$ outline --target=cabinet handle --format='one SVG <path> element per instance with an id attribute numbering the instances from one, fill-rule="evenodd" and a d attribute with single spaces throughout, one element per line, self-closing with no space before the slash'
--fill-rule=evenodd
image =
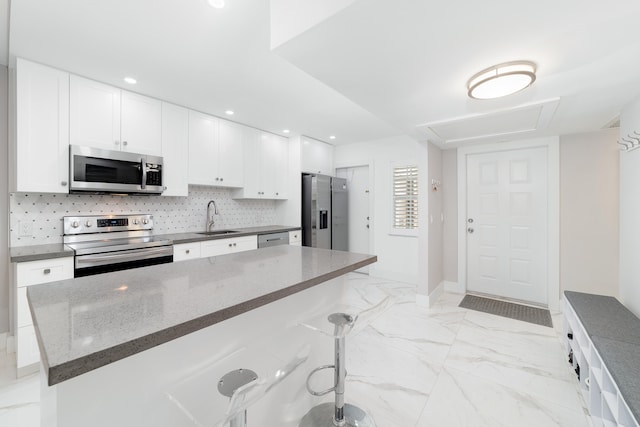
<path id="1" fill-rule="evenodd" d="M 50 274 L 51 272 L 50 268 L 47 268 L 43 270 L 43 273 L 46 275 Z"/>
<path id="2" fill-rule="evenodd" d="M 128 142 L 127 141 L 123 141 L 123 145 L 126 146 L 128 145 Z"/>
<path id="3" fill-rule="evenodd" d="M 220 181 L 223 181 L 223 178 L 220 178 Z"/>
<path id="4" fill-rule="evenodd" d="M 218 177 L 216 177 L 215 180 L 218 181 L 221 179 Z"/>
<path id="5" fill-rule="evenodd" d="M 279 194 L 278 192 L 275 193 L 277 197 Z"/>
<path id="6" fill-rule="evenodd" d="M 232 244 L 230 243 L 227 245 L 230 247 L 232 247 Z"/>
<path id="7" fill-rule="evenodd" d="M 120 142 L 116 140 L 115 143 L 115 145 L 119 145 L 120 143 Z"/>
<path id="8" fill-rule="evenodd" d="M 236 243 L 233 243 L 234 248 L 236 245 Z"/>
<path id="9" fill-rule="evenodd" d="M 67 186 L 67 181 L 61 181 L 61 186 Z"/>
<path id="10" fill-rule="evenodd" d="M 184 252 L 187 254 L 191 253 L 190 252 L 190 250 L 188 249 Z"/>

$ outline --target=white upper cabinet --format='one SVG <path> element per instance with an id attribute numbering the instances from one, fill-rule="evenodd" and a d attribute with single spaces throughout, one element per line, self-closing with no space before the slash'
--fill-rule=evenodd
<path id="1" fill-rule="evenodd" d="M 232 187 L 242 187 L 244 180 L 244 160 L 243 137 L 243 126 L 235 123 L 220 119 L 219 124 L 219 129 L 218 170 L 219 178 L 222 180 L 221 185 Z"/>
<path id="2" fill-rule="evenodd" d="M 325 174 L 326 175 L 334 175 L 333 158 L 333 146 L 330 145 L 323 142 L 303 137 L 301 141 L 301 168 L 302 172 Z"/>
<path id="3" fill-rule="evenodd" d="M 162 118 L 161 101 L 128 92 L 115 87 L 73 75 L 70 80 L 70 144 L 113 150 L 120 150 L 161 156 L 161 122 Z"/>
<path id="4" fill-rule="evenodd" d="M 218 118 L 193 111 L 189 111 L 189 184 L 229 187 L 241 187 L 243 183 L 243 149 L 242 140 L 244 127 Z"/>
<path id="5" fill-rule="evenodd" d="M 71 75 L 70 84 L 70 144 L 113 150 L 120 150 L 120 104 L 121 90 L 117 88 L 98 82 L 73 75 Z"/>
<path id="6" fill-rule="evenodd" d="M 245 158 L 244 171 L 244 187 L 233 195 L 236 199 L 287 199 L 287 179 L 288 173 L 289 141 L 285 138 L 265 132 L 258 131 L 246 127 L 244 133 Z"/>
<path id="7" fill-rule="evenodd" d="M 16 161 L 14 167 L 14 190 L 20 192 L 35 192 L 68 193 L 68 165 L 69 125 L 69 73 L 47 67 L 18 58 L 16 65 L 16 122 L 15 149 Z"/>
<path id="8" fill-rule="evenodd" d="M 153 155 L 162 155 L 161 131 L 162 129 L 162 103 L 158 100 L 136 94 L 130 92 L 122 91 L 121 98 L 121 147 L 122 151 Z"/>
<path id="9" fill-rule="evenodd" d="M 162 195 L 165 196 L 188 196 L 188 167 L 189 111 L 185 108 L 166 103 L 162 103 L 162 133 L 163 173 L 163 184 L 166 188 Z"/>

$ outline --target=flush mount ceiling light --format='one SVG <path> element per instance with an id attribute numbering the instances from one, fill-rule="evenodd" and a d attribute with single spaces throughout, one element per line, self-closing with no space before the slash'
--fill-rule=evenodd
<path id="1" fill-rule="evenodd" d="M 482 71 L 474 75 L 467 83 L 468 92 L 468 96 L 475 99 L 493 99 L 513 94 L 522 90 L 530 86 L 536 79 L 536 67 L 534 63 L 527 61 L 514 61 L 493 66 Z"/>
<path id="2" fill-rule="evenodd" d="M 235 114 L 233 110 L 227 110 L 226 109 L 225 114 L 229 115 L 233 115 Z"/>
<path id="3" fill-rule="evenodd" d="M 207 0 L 207 4 L 212 7 L 215 8 L 220 9 L 225 7 L 225 0 Z"/>
<path id="4" fill-rule="evenodd" d="M 127 83 L 132 85 L 137 83 L 137 80 L 131 77 L 125 77 L 124 80 Z"/>
<path id="5" fill-rule="evenodd" d="M 329 135 L 329 139 L 334 140 L 336 139 L 336 136 L 335 135 L 331 135 L 330 137 Z"/>
<path id="6" fill-rule="evenodd" d="M 290 132 L 290 130 L 288 129 L 284 129 L 282 132 L 286 134 L 289 134 Z"/>

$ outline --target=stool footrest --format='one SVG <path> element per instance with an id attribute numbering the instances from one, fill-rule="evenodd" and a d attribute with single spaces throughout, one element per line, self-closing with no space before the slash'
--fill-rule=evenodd
<path id="1" fill-rule="evenodd" d="M 337 385 L 336 384 L 332 387 L 323 391 L 318 392 L 312 389 L 309 383 L 313 375 L 322 370 L 329 369 L 335 369 L 335 365 L 323 365 L 312 370 L 307 377 L 306 383 L 306 387 L 309 393 L 315 396 L 323 396 L 335 390 Z"/>

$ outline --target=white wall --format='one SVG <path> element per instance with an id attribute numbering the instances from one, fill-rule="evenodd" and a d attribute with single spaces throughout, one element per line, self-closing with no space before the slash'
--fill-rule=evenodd
<path id="1" fill-rule="evenodd" d="M 618 296 L 619 242 L 619 151 L 617 143 L 619 133 L 618 129 L 609 129 L 594 133 L 563 136 L 560 140 L 560 275 L 561 290 L 572 290 L 582 292 Z"/>
<path id="2" fill-rule="evenodd" d="M 620 270 L 620 300 L 632 311 L 640 317 L 640 263 L 638 259 L 640 252 L 640 149 L 630 152 L 620 152 Z M 640 133 L 640 98 L 625 108 L 621 116 L 621 123 L 620 136 L 624 137 L 634 131 Z"/>
<path id="3" fill-rule="evenodd" d="M 457 283 L 458 266 L 457 263 L 458 251 L 457 218 L 457 150 L 444 150 L 442 154 L 442 192 L 444 217 L 443 232 L 443 274 L 445 282 Z"/>
<path id="4" fill-rule="evenodd" d="M 368 142 L 334 147 L 334 166 L 337 168 L 369 165 L 372 206 L 372 214 L 370 223 L 372 228 L 370 243 L 372 253 L 378 256 L 378 262 L 373 264 L 370 269 L 370 274 L 377 277 L 386 278 L 418 284 L 420 293 L 427 294 L 426 268 L 420 269 L 420 245 L 423 235 L 426 246 L 426 229 L 422 227 L 418 237 L 401 236 L 392 234 L 392 163 L 418 164 L 421 177 L 426 177 L 428 155 L 426 145 L 421 144 L 405 136 L 401 136 Z M 421 191 L 420 208 L 420 212 L 427 212 L 427 203 L 425 191 Z M 427 188 L 423 184 L 427 179 L 421 179 L 421 188 Z M 425 258 L 423 265 L 428 264 Z M 427 216 L 419 214 L 423 219 Z"/>
<path id="5" fill-rule="evenodd" d="M 9 331 L 9 313 L 10 301 L 8 263 L 8 227 L 9 221 L 8 216 L 9 212 L 8 203 L 8 115 L 8 69 L 4 66 L 0 66 L 0 159 L 4 163 L 0 168 L 0 225 L 0 265 L 0 334 Z"/>
<path id="6" fill-rule="evenodd" d="M 428 188 L 424 189 L 428 194 L 428 265 L 428 294 L 430 294 L 444 281 L 443 264 L 443 219 L 444 215 L 443 206 L 443 199 L 442 184 L 437 185 L 437 191 L 434 191 L 432 181 L 435 180 L 442 183 L 443 179 L 442 149 L 429 142 L 428 147 Z"/>

